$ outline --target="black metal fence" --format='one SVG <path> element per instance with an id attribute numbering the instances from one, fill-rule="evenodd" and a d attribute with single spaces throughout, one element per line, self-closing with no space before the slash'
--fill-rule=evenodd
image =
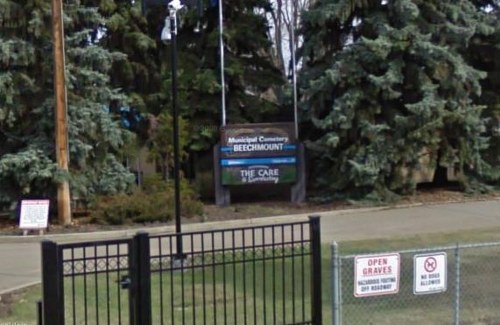
<path id="1" fill-rule="evenodd" d="M 59 245 L 49 241 L 42 242 L 42 274 L 43 314 L 44 324 L 129 324 L 130 314 L 130 295 L 126 290 L 131 270 L 132 251 L 133 239 L 122 240 L 81 243 Z"/>
<path id="2" fill-rule="evenodd" d="M 141 232 L 131 239 L 59 245 L 48 241 L 42 243 L 43 275 L 43 317 L 45 325 L 75 324 L 129 324 L 133 325 L 170 324 L 322 324 L 320 230 L 318 217 L 311 217 L 309 221 L 275 225 L 153 236 Z"/>

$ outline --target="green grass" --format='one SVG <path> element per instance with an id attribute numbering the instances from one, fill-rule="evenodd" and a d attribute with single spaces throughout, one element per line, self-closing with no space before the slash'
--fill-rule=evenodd
<path id="1" fill-rule="evenodd" d="M 386 239 L 375 239 L 369 240 L 347 241 L 343 242 L 339 245 L 340 253 L 344 255 L 373 252 L 394 251 L 398 251 L 410 249 L 426 248 L 444 246 L 452 246 L 458 243 L 462 244 L 484 242 L 500 242 L 500 227 L 481 230 L 476 230 L 455 232 L 435 234 L 430 234 L 414 235 L 405 237 Z"/>
<path id="2" fill-rule="evenodd" d="M 36 314 L 37 311 L 36 302 L 41 299 L 41 289 L 40 285 L 36 285 L 17 291 L 17 292 L 2 296 L 2 301 L 0 301 L 0 324 L 22 324 L 35 325 L 37 317 Z"/>
<path id="3" fill-rule="evenodd" d="M 161 315 L 165 324 L 172 324 L 172 317 L 177 324 L 182 322 L 201 324 L 221 324 L 224 313 L 231 324 L 253 323 L 256 319 L 258 324 L 273 323 L 275 319 L 277 324 L 293 323 L 291 310 L 295 310 L 295 319 L 310 318 L 309 282 L 302 289 L 301 282 L 302 266 L 300 258 L 291 262 L 278 259 L 274 262 L 242 262 L 224 267 L 219 266 L 173 273 L 153 274 L 152 287 L 153 324 L 160 324 Z M 403 255 L 402 280 L 399 294 L 381 297 L 353 298 L 353 267 L 345 260 L 343 267 L 343 324 L 390 324 L 449 324 L 453 318 L 454 274 L 452 268 L 455 261 L 452 251 L 448 251 L 448 288 L 445 293 L 421 296 L 413 296 L 412 254 Z M 462 301 L 461 324 L 494 324 L 494 320 L 500 319 L 497 308 L 500 303 L 500 255 L 482 248 L 462 252 Z M 117 324 L 120 318 L 123 324 L 128 323 L 128 292 L 119 288 L 116 282 L 121 278 L 118 273 L 108 275 L 91 276 L 65 280 L 66 305 L 65 310 L 67 319 L 72 319 L 74 313 L 78 320 L 77 324 L 82 324 L 85 312 L 91 320 L 99 316 L 100 324 Z M 414 236 L 405 238 L 343 242 L 338 245 L 342 255 L 445 246 L 452 246 L 456 243 L 500 241 L 500 229 Z M 36 303 L 41 297 L 40 286 L 34 286 L 15 294 L 13 302 L 9 304 L 9 312 L 0 313 L 0 324 L 12 322 L 36 324 Z M 325 324 L 331 324 L 330 291 L 330 246 L 324 244 L 322 254 L 324 306 L 323 311 Z M 295 269 L 296 279 L 291 278 L 291 269 Z M 305 300 L 301 300 L 303 289 L 305 293 Z M 307 273 L 309 266 L 306 262 L 304 268 Z M 173 284 L 173 299 L 170 293 Z M 112 290 L 107 297 L 108 287 Z M 295 300 L 290 298 L 294 296 L 300 296 Z M 302 312 L 302 303 L 306 306 Z"/>
<path id="4" fill-rule="evenodd" d="M 293 322 L 293 317 L 297 320 L 310 319 L 309 282 L 301 281 L 303 272 L 309 275 L 309 264 L 306 259 L 297 258 L 293 263 L 287 258 L 273 261 L 241 262 L 224 266 L 215 266 L 202 269 L 187 268 L 184 272 L 154 272 L 151 279 L 153 324 L 160 324 L 163 318 L 163 324 L 193 324 L 194 319 L 199 324 L 223 324 L 226 318 L 229 324 L 241 324 L 245 322 L 252 323 L 256 320 L 258 324 L 270 323 L 276 320 L 276 324 Z M 128 324 L 128 295 L 126 290 L 119 289 L 115 282 L 121 277 L 115 273 L 109 275 L 103 274 L 84 277 L 68 278 L 65 282 L 66 320 L 76 319 L 76 324 L 84 324 L 85 315 L 91 320 L 99 319 L 101 324 Z M 228 258 L 222 255 L 216 255 L 215 260 L 219 261 L 224 257 L 229 262 Z M 282 255 L 283 250 L 275 250 L 276 255 Z M 292 268 L 295 272 L 295 279 L 292 275 Z M 272 256 L 272 250 L 266 253 Z M 168 262 L 162 267 L 169 267 Z M 290 299 L 298 295 L 298 299 Z M 284 252 L 289 254 L 290 250 Z"/>
<path id="5" fill-rule="evenodd" d="M 309 265 L 305 259 L 303 265 L 299 259 L 294 262 L 279 260 L 273 262 L 251 262 L 229 265 L 225 267 L 219 266 L 200 271 L 189 270 L 185 272 L 167 273 L 161 279 L 157 275 L 152 286 L 153 308 L 153 324 L 159 324 L 161 316 L 160 309 L 164 312 L 163 319 L 166 324 L 180 324 L 183 320 L 188 324 L 193 324 L 193 319 L 198 324 L 223 324 L 225 317 L 230 324 L 242 324 L 246 321 L 252 325 L 255 321 L 260 324 L 269 323 L 292 323 L 294 316 L 296 320 L 310 319 L 309 283 L 302 284 L 302 265 L 307 276 L 309 269 Z M 172 297 L 170 290 L 171 283 L 175 283 Z M 291 277 L 293 268 L 295 272 L 295 279 Z M 163 295 L 160 294 L 160 288 L 164 289 Z M 178 284 L 185 283 L 183 288 Z M 159 297 L 163 297 L 162 303 Z"/>

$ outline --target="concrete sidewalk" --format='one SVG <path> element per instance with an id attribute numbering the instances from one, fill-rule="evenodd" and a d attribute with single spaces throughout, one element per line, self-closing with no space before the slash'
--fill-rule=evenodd
<path id="1" fill-rule="evenodd" d="M 334 240 L 339 241 L 399 237 L 410 235 L 494 228 L 500 228 L 500 200 L 474 202 L 375 208 L 345 210 L 306 214 L 215 222 L 192 224 L 183 225 L 183 231 L 187 232 L 205 230 L 293 222 L 307 219 L 309 215 L 321 215 L 322 242 L 329 243 Z M 8 236 L 0 237 L 0 294 L 41 281 L 40 280 L 41 261 L 39 241 L 47 239 L 59 242 L 87 241 L 130 237 L 139 231 L 145 231 L 152 234 L 167 233 L 174 233 L 174 226 L 122 230 L 117 231 L 37 236 Z"/>

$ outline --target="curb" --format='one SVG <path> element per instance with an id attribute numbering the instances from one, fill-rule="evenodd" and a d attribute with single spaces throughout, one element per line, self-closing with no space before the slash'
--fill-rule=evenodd
<path id="1" fill-rule="evenodd" d="M 0 303 L 2 300 L 2 296 L 6 294 L 8 294 L 22 290 L 33 286 L 38 285 L 42 282 L 40 281 L 35 281 L 29 283 L 17 286 L 12 288 L 6 289 L 0 291 Z M 2 324 L 1 322 L 0 324 Z"/>
<path id="2" fill-rule="evenodd" d="M 304 213 L 288 215 L 242 219 L 237 219 L 222 221 L 192 223 L 183 225 L 184 232 L 194 232 L 206 230 L 211 230 L 240 227 L 247 227 L 259 225 L 267 225 L 271 224 L 292 222 L 306 220 L 310 216 L 330 217 L 354 214 L 355 213 L 366 213 L 392 209 L 402 209 L 423 206 L 423 203 L 401 205 L 361 208 Z M 38 243 L 45 240 L 49 240 L 57 242 L 95 241 L 105 239 L 129 238 L 140 232 L 146 232 L 153 235 L 162 234 L 170 234 L 175 232 L 175 225 L 166 226 L 148 227 L 106 231 L 58 234 L 31 235 L 23 236 L 0 236 L 0 244 Z"/>

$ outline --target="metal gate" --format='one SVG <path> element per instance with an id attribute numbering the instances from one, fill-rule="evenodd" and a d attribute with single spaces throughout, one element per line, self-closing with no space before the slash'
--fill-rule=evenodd
<path id="1" fill-rule="evenodd" d="M 48 241 L 42 242 L 43 320 L 45 325 L 80 324 L 156 325 L 197 324 L 322 324 L 320 230 L 318 217 L 311 217 L 308 221 L 284 224 L 151 236 L 145 233 L 139 233 L 131 239 L 65 244 L 58 244 Z"/>
<path id="2" fill-rule="evenodd" d="M 132 303 L 130 288 L 131 265 L 136 264 L 131 262 L 134 257 L 132 253 L 132 239 L 123 240 L 77 243 L 59 245 L 53 242 L 47 241 L 42 242 L 42 274 L 43 314 L 44 324 L 131 324 L 132 313 L 130 307 Z"/>

